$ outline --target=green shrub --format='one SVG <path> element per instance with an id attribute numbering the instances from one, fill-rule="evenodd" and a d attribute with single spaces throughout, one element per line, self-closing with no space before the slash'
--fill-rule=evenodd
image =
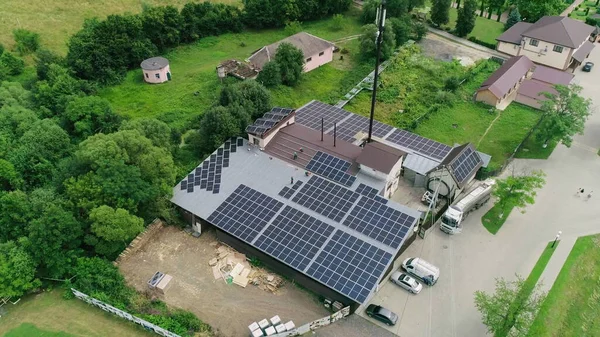
<path id="1" fill-rule="evenodd" d="M 445 80 L 444 88 L 449 91 L 451 92 L 455 92 L 459 87 L 460 83 L 460 79 L 459 78 L 455 76 L 451 76 Z"/>
<path id="2" fill-rule="evenodd" d="M 0 57 L 2 55 L 5 49 L 3 45 L 0 43 Z"/>
<path id="3" fill-rule="evenodd" d="M 290 36 L 300 32 L 303 30 L 301 22 L 297 21 L 293 21 L 286 23 L 284 31 L 285 31 L 286 35 Z"/>
<path id="4" fill-rule="evenodd" d="M 344 26 L 344 18 L 343 14 L 334 14 L 332 20 L 332 29 L 336 31 L 342 30 Z"/>
<path id="5" fill-rule="evenodd" d="M 24 65 L 25 65 L 23 60 L 15 56 L 9 52 L 4 52 L 0 57 L 0 63 L 5 66 L 7 70 L 9 75 L 13 75 L 14 76 L 18 75 L 22 73 L 24 69 Z"/>
<path id="6" fill-rule="evenodd" d="M 280 67 L 278 63 L 274 61 L 270 61 L 265 64 L 262 70 L 257 77 L 256 80 L 260 83 L 267 87 L 274 87 L 282 83 L 281 71 Z"/>
<path id="7" fill-rule="evenodd" d="M 34 32 L 29 31 L 25 29 L 14 29 L 13 32 L 14 39 L 16 43 L 16 48 L 18 52 L 22 55 L 24 55 L 35 52 L 39 49 L 40 42 L 39 41 L 39 34 Z"/>
<path id="8" fill-rule="evenodd" d="M 491 49 L 495 49 L 496 47 L 496 45 L 495 44 L 486 42 L 481 40 L 474 36 L 472 36 L 467 39 L 472 42 L 483 46 Z"/>

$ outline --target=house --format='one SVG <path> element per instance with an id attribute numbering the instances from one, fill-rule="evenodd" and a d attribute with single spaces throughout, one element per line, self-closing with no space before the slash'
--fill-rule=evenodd
<path id="1" fill-rule="evenodd" d="M 171 74 L 170 69 L 169 62 L 166 58 L 162 57 L 154 57 L 145 60 L 141 63 L 141 67 L 143 72 L 144 81 L 148 83 L 162 83 L 171 80 Z"/>
<path id="2" fill-rule="evenodd" d="M 476 92 L 474 100 L 483 102 L 500 110 L 504 110 L 517 96 L 517 90 L 520 85 L 530 74 L 534 66 L 533 62 L 526 56 L 515 56 L 504 62 L 502 66 L 491 75 L 481 86 Z"/>
<path id="3" fill-rule="evenodd" d="M 304 72 L 308 72 L 325 64 L 331 62 L 333 58 L 334 44 L 330 42 L 305 32 L 301 32 L 274 43 L 263 47 L 252 54 L 247 61 L 252 64 L 254 68 L 260 71 L 266 63 L 274 59 L 277 49 L 281 43 L 289 43 L 301 50 L 304 56 Z"/>
<path id="4" fill-rule="evenodd" d="M 591 41 L 595 28 L 584 23 L 567 17 L 555 16 L 544 16 L 534 24 L 523 22 L 517 23 L 497 38 L 497 50 L 513 56 L 526 56 L 535 63 L 544 65 L 561 70 L 574 69 L 582 63 L 589 55 L 594 46 Z"/>
<path id="5" fill-rule="evenodd" d="M 556 84 L 567 86 L 569 85 L 574 77 L 572 73 L 565 72 L 552 68 L 540 65 L 537 65 L 534 70 L 530 78 L 526 79 L 519 88 L 515 100 L 520 103 L 537 109 L 541 108 L 543 101 L 547 99 L 544 93 L 558 94 L 554 87 Z"/>
<path id="6" fill-rule="evenodd" d="M 410 155 L 425 156 L 437 166 L 451 153 L 454 172 L 461 172 L 460 182 L 467 183 L 482 164 L 479 155 L 469 145 L 457 149 L 378 122 L 373 123 L 373 141 L 365 144 L 363 136 L 369 125 L 369 119 L 315 100 L 298 109 L 273 108 L 246 129 L 249 140 L 234 138 L 228 140 L 173 188 L 172 202 L 182 211 L 184 219 L 199 233 L 213 227 L 219 240 L 250 257 L 258 258 L 265 266 L 323 297 L 350 306 L 352 311 L 369 300 L 394 268 L 394 262 L 416 237 L 415 229 L 424 213 L 388 199 L 405 169 L 404 161 Z M 463 148 L 468 148 L 475 153 L 464 154 Z"/>

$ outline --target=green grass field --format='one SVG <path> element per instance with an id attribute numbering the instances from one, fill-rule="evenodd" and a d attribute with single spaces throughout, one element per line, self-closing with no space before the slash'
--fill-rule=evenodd
<path id="1" fill-rule="evenodd" d="M 473 36 L 481 40 L 492 44 L 496 43 L 496 38 L 503 33 L 504 29 L 504 24 L 500 22 L 497 22 L 478 15 L 479 11 L 475 11 L 477 13 L 475 26 L 473 30 L 467 37 Z M 449 17 L 450 21 L 447 26 L 454 29 L 456 23 L 457 17 L 457 10 L 454 8 L 450 8 Z"/>
<path id="2" fill-rule="evenodd" d="M 53 291 L 25 297 L 17 305 L 7 304 L 4 308 L 9 312 L 0 318 L 0 336 L 13 337 L 96 337 L 117 336 L 140 337 L 151 337 L 156 335 L 146 331 L 137 325 L 105 312 L 78 299 L 67 300 L 63 299 L 61 290 L 53 290 Z"/>
<path id="3" fill-rule="evenodd" d="M 499 204 L 496 204 L 482 216 L 481 220 L 483 225 L 490 233 L 495 235 L 500 229 L 514 208 L 514 204 L 508 204 L 501 208 Z"/>
<path id="4" fill-rule="evenodd" d="M 55 0 L 48 1 L 32 0 L 3 0 L 0 12 L 2 16 L 0 23 L 0 43 L 9 47 L 13 45 L 12 31 L 17 28 L 23 28 L 40 33 L 42 46 L 66 55 L 68 38 L 81 29 L 84 19 L 96 17 L 103 18 L 111 14 L 134 13 L 142 12 L 142 4 L 153 5 L 173 5 L 179 7 L 193 0 L 101 0 L 89 1 Z M 220 2 L 232 4 L 241 3 L 241 0 L 210 0 L 214 2 Z M 192 2 L 201 2 L 197 0 Z"/>
<path id="5" fill-rule="evenodd" d="M 188 120 L 200 114 L 214 102 L 222 86 L 217 77 L 215 70 L 220 61 L 231 59 L 244 60 L 261 47 L 277 41 L 287 36 L 283 29 L 254 31 L 204 38 L 196 43 L 177 48 L 165 55 L 169 60 L 173 77 L 172 81 L 158 85 L 150 85 L 143 82 L 141 69 L 130 71 L 122 84 L 105 88 L 99 95 L 109 100 L 117 113 L 129 117 L 159 117 L 173 125 L 180 126 Z M 273 91 L 273 99 L 275 104 L 288 106 L 296 108 L 313 99 L 327 99 L 336 95 L 335 101 L 345 94 L 341 88 L 346 86 L 350 89 L 370 71 L 354 67 L 353 55 L 358 53 L 358 42 L 354 40 L 340 45 L 352 52 L 344 56 L 344 60 L 339 60 L 340 53 L 334 54 L 335 61 L 307 74 L 295 88 L 282 87 Z M 340 38 L 358 34 L 361 26 L 358 20 L 358 12 L 354 10 L 346 14 L 343 30 L 334 30 L 330 19 L 302 24 L 304 30 L 317 36 L 333 41 Z"/>
<path id="6" fill-rule="evenodd" d="M 547 296 L 529 332 L 530 337 L 544 336 L 549 337 L 575 336 L 579 337 L 600 336 L 600 235 L 593 235 L 579 238 L 572 249 L 555 282 Z"/>

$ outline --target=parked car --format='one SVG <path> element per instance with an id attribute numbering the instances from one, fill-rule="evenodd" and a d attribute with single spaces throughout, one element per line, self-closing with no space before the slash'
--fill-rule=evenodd
<path id="1" fill-rule="evenodd" d="M 378 305 L 370 304 L 365 311 L 368 316 L 385 324 L 392 326 L 396 324 L 398 317 L 395 313 L 385 308 Z"/>
<path id="2" fill-rule="evenodd" d="M 429 285 L 434 285 L 437 281 L 439 277 L 440 273 L 439 268 L 428 262 L 420 258 L 409 258 L 404 260 L 401 266 L 402 269 L 411 275 L 421 280 L 424 284 Z"/>
<path id="3" fill-rule="evenodd" d="M 586 62 L 584 66 L 582 67 L 582 71 L 586 72 L 590 72 L 594 65 L 594 63 L 592 62 Z"/>
<path id="4" fill-rule="evenodd" d="M 423 286 L 412 277 L 405 273 L 399 272 L 401 271 L 396 271 L 390 276 L 390 280 L 395 284 L 414 294 L 418 294 L 422 289 Z"/>

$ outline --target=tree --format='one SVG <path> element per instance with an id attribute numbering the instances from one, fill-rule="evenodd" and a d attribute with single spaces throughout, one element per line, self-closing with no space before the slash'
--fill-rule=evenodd
<path id="1" fill-rule="evenodd" d="M 205 112 L 199 126 L 199 132 L 202 137 L 201 140 L 201 144 L 198 144 L 204 153 L 210 153 L 220 146 L 226 140 L 240 133 L 239 124 L 236 120 L 230 113 L 227 108 L 220 106 L 211 108 Z"/>
<path id="2" fill-rule="evenodd" d="M 410 19 L 411 18 L 406 15 L 396 18 L 392 18 L 386 21 L 392 25 L 392 29 L 394 33 L 395 41 L 395 46 L 401 46 L 405 44 L 410 38 L 412 29 L 412 23 Z"/>
<path id="3" fill-rule="evenodd" d="M 28 292 L 28 291 L 41 286 L 41 282 L 35 278 L 36 264 L 27 252 L 13 241 L 0 243 L 0 297 L 20 297 Z"/>
<path id="4" fill-rule="evenodd" d="M 244 5 L 245 19 L 247 25 L 257 28 L 281 27 L 287 22 L 295 21 L 301 18 L 302 12 L 299 5 L 301 3 L 294 0 L 246 0 Z"/>
<path id="5" fill-rule="evenodd" d="M 564 0 L 516 0 L 516 5 L 519 9 L 522 17 L 528 22 L 534 23 L 544 16 L 549 15 L 559 15 L 563 9 L 564 4 Z"/>
<path id="6" fill-rule="evenodd" d="M 13 32 L 13 36 L 16 43 L 16 48 L 20 55 L 26 55 L 37 51 L 40 45 L 39 38 L 39 34 L 34 32 L 29 31 L 25 29 L 14 29 Z"/>
<path id="7" fill-rule="evenodd" d="M 438 27 L 447 24 L 449 21 L 449 12 L 451 0 L 432 0 L 432 6 L 430 16 L 433 23 Z"/>
<path id="8" fill-rule="evenodd" d="M 552 93 L 543 93 L 547 99 L 543 101 L 541 109 L 543 113 L 542 121 L 538 128 L 536 136 L 539 140 L 543 140 L 545 145 L 551 140 L 560 141 L 569 148 L 572 142 L 572 137 L 576 134 L 583 134 L 585 122 L 591 113 L 591 99 L 585 99 L 579 95 L 581 93 L 582 87 L 572 83 L 569 87 L 560 85 L 555 85 L 556 94 Z"/>
<path id="9" fill-rule="evenodd" d="M 282 84 L 289 86 L 293 86 L 299 82 L 304 66 L 304 56 L 301 50 L 289 43 L 284 42 L 278 46 L 274 60 L 280 66 L 281 80 Z"/>
<path id="10" fill-rule="evenodd" d="M 177 46 L 180 42 L 180 31 L 182 28 L 184 23 L 183 18 L 180 14 L 178 9 L 172 6 L 160 6 L 158 7 L 151 7 L 143 11 L 141 15 L 143 30 L 144 35 L 157 47 L 159 51 L 164 51 L 168 48 Z"/>
<path id="11" fill-rule="evenodd" d="M 119 251 L 125 247 L 127 243 L 143 230 L 144 221 L 140 218 L 130 214 L 127 210 L 119 208 L 115 209 L 105 205 L 92 209 L 88 218 L 91 222 L 91 231 L 101 240 L 96 243 L 95 248 L 97 253 L 103 255 L 111 255 Z"/>
<path id="12" fill-rule="evenodd" d="M 510 11 L 509 15 L 505 24 L 504 29 L 507 30 L 513 26 L 517 23 L 521 21 L 521 16 L 517 7 L 516 7 Z"/>
<path id="13" fill-rule="evenodd" d="M 12 75 L 14 76 L 18 75 L 22 73 L 25 65 L 23 60 L 15 56 L 9 52 L 4 52 L 0 57 L 0 63 L 7 69 L 8 75 Z"/>
<path id="14" fill-rule="evenodd" d="M 121 117 L 114 113 L 108 101 L 97 96 L 85 96 L 74 98 L 67 106 L 65 112 L 62 117 L 62 124 L 65 130 L 76 139 L 82 140 L 96 133 L 110 133 L 116 131 L 121 121 Z"/>
<path id="15" fill-rule="evenodd" d="M 458 9 L 458 13 L 455 30 L 457 35 L 460 37 L 464 37 L 468 35 L 472 31 L 475 26 L 476 12 L 475 14 L 477 4 L 475 0 L 465 0 L 463 5 L 464 6 Z"/>
<path id="16" fill-rule="evenodd" d="M 362 33 L 359 39 L 360 52 L 362 57 L 371 58 L 376 56 L 376 42 L 377 26 L 373 24 L 369 24 L 362 27 Z M 395 45 L 395 36 L 393 32 L 394 27 L 390 24 L 386 24 L 384 28 L 383 39 L 381 49 L 381 59 L 387 59 L 392 55 Z"/>
<path id="17" fill-rule="evenodd" d="M 412 12 L 413 9 L 421 7 L 425 5 L 425 0 L 408 0 L 408 4 L 407 9 L 408 12 Z"/>
<path id="18" fill-rule="evenodd" d="M 73 270 L 73 275 L 72 286 L 78 290 L 93 296 L 101 292 L 110 298 L 113 305 L 121 304 L 127 306 L 132 291 L 126 285 L 125 280 L 118 268 L 108 261 L 104 259 L 96 257 L 90 258 L 81 258 L 77 259 L 76 264 Z"/>
<path id="19" fill-rule="evenodd" d="M 281 84 L 281 71 L 280 67 L 278 63 L 274 61 L 271 61 L 266 63 L 256 79 L 260 83 L 267 87 L 274 87 Z"/>
<path id="20" fill-rule="evenodd" d="M 218 102 L 220 106 L 238 105 L 242 106 L 247 113 L 254 119 L 258 118 L 271 109 L 270 93 L 263 85 L 253 80 L 247 80 L 234 84 L 236 85 L 227 86 L 221 91 Z"/>
<path id="21" fill-rule="evenodd" d="M 332 28 L 334 31 L 338 31 L 343 29 L 344 28 L 345 20 L 343 14 L 334 14 L 332 18 Z"/>
<path id="22" fill-rule="evenodd" d="M 377 10 L 380 4 L 380 1 L 376 0 L 368 0 L 363 3 L 363 5 L 360 19 L 363 24 L 371 24 L 375 23 Z"/>
<path id="23" fill-rule="evenodd" d="M 34 217 L 35 213 L 34 213 L 30 202 L 26 193 L 17 190 L 6 193 L 0 197 L 0 242 L 4 242 L 13 240 L 17 240 L 22 237 L 27 235 L 27 227 L 29 223 Z"/>
<path id="24" fill-rule="evenodd" d="M 487 7 L 488 3 L 489 0 L 480 0 L 480 11 L 479 16 L 482 17 L 485 9 Z"/>
<path id="25" fill-rule="evenodd" d="M 529 174 L 525 174 L 515 175 L 515 171 L 511 175 L 504 179 L 497 179 L 493 191 L 493 195 L 498 198 L 496 203 L 503 211 L 510 205 L 523 210 L 527 204 L 532 204 L 535 202 L 536 190 L 542 187 L 545 183 L 545 174 L 541 171 L 533 171 Z"/>
<path id="26" fill-rule="evenodd" d="M 120 130 L 138 130 L 142 135 L 150 140 L 154 146 L 161 147 L 168 149 L 171 147 L 171 128 L 165 123 L 156 119 L 150 118 L 136 118 L 138 119 L 128 120 L 122 123 Z"/>
<path id="27" fill-rule="evenodd" d="M 420 22 L 415 22 L 417 23 L 413 23 L 413 28 L 412 28 L 414 36 L 414 40 L 419 41 L 427 34 L 428 30 L 427 26 L 425 24 Z"/>
<path id="28" fill-rule="evenodd" d="M 56 64 L 64 67 L 65 62 L 64 58 L 58 55 L 53 52 L 46 49 L 41 49 L 36 52 L 35 56 L 36 70 L 37 76 L 40 81 L 48 79 L 49 66 L 52 64 Z"/>
<path id="29" fill-rule="evenodd" d="M 494 10 L 496 10 L 497 19 L 495 20 L 500 23 L 501 13 L 502 15 L 502 10 L 506 1 L 507 0 L 488 0 L 489 9 L 489 13 L 488 18 L 490 18 L 493 11 Z"/>
<path id="30" fill-rule="evenodd" d="M 20 187 L 21 183 L 20 175 L 15 169 L 14 165 L 8 161 L 0 158 L 0 191 L 7 191 L 14 190 Z"/>
<path id="31" fill-rule="evenodd" d="M 72 268 L 76 257 L 79 253 L 77 249 L 80 246 L 83 233 L 82 224 L 77 221 L 72 214 L 59 205 L 49 203 L 42 211 L 37 218 L 31 221 L 28 227 L 28 235 L 26 246 L 34 261 L 40 265 L 42 274 L 52 277 L 62 277 Z"/>
<path id="32" fill-rule="evenodd" d="M 523 337 L 528 335 L 529 328 L 533 322 L 545 297 L 539 290 L 540 285 L 538 283 L 532 290 L 528 289 L 524 279 L 517 275 L 517 280 L 511 282 L 503 279 L 496 279 L 496 288 L 494 294 L 488 294 L 482 291 L 475 291 L 475 304 L 477 308 L 482 315 L 483 324 L 487 326 L 488 332 L 498 337 L 502 336 Z"/>
<path id="33" fill-rule="evenodd" d="M 298 33 L 302 31 L 303 30 L 302 25 L 299 21 L 291 21 L 285 24 L 285 26 L 284 31 L 286 35 L 290 36 Z"/>

